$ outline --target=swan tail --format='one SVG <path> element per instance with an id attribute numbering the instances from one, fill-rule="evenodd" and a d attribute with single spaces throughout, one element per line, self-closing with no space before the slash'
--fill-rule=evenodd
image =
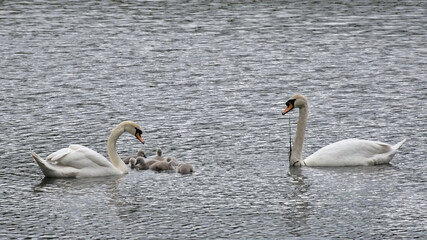
<path id="1" fill-rule="evenodd" d="M 398 143 L 393 146 L 392 145 L 393 152 L 397 151 L 406 141 L 406 139 L 402 140 L 402 141 Z"/>
<path id="2" fill-rule="evenodd" d="M 44 159 L 42 158 L 37 154 L 33 151 L 31 149 L 31 155 L 36 162 L 40 165 L 40 163 L 43 163 L 44 161 Z"/>
<path id="3" fill-rule="evenodd" d="M 32 150 L 31 151 L 31 155 L 32 157 L 36 162 L 39 166 L 45 176 L 49 176 L 50 175 L 49 173 L 51 172 L 48 166 L 47 167 L 47 162 Z"/>
<path id="4" fill-rule="evenodd" d="M 392 159 L 396 153 L 399 148 L 403 145 L 406 140 L 407 139 L 405 139 L 391 147 L 391 151 L 389 153 L 381 154 L 377 156 L 376 157 L 373 161 L 374 163 L 374 165 L 383 164 L 389 163 Z"/>
<path id="5" fill-rule="evenodd" d="M 50 164 L 33 151 L 31 149 L 31 155 L 36 162 L 39 166 L 43 173 L 46 177 L 73 177 L 71 169 L 66 169 L 66 171 L 58 171 L 57 167 L 55 167 L 55 165 Z"/>

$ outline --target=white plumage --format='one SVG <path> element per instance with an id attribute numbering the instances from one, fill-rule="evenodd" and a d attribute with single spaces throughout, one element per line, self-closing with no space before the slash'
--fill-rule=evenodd
<path id="1" fill-rule="evenodd" d="M 283 115 L 295 108 L 299 108 L 299 117 L 293 147 L 290 158 L 290 166 L 301 166 L 324 167 L 357 166 L 365 166 L 383 164 L 389 163 L 397 151 L 407 139 L 405 139 L 393 146 L 383 142 L 354 139 L 349 139 L 330 144 L 320 149 L 302 161 L 302 156 L 303 144 L 306 127 L 308 112 L 308 101 L 303 95 L 297 94 L 289 99 L 286 104 L 287 108 L 283 111 Z"/>
<path id="2" fill-rule="evenodd" d="M 126 174 L 128 171 L 126 164 L 121 160 L 116 150 L 116 142 L 122 133 L 127 132 L 135 136 L 143 143 L 144 143 L 141 136 L 142 132 L 139 125 L 130 121 L 124 121 L 117 126 L 111 133 L 107 143 L 107 149 L 111 162 L 106 158 L 93 150 L 81 145 L 73 144 L 66 148 L 61 149 L 49 155 L 45 160 L 43 159 L 33 151 L 30 152 L 33 158 L 38 164 L 46 177 L 55 177 L 59 178 L 64 177 L 74 177 L 78 178 L 83 177 L 94 177 Z"/>

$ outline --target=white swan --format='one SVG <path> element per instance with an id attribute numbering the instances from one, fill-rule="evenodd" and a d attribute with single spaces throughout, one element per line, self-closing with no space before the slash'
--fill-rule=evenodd
<path id="1" fill-rule="evenodd" d="M 111 160 L 111 162 L 107 160 L 104 156 L 88 148 L 81 145 L 73 144 L 66 148 L 61 149 L 51 154 L 44 160 L 33 151 L 31 151 L 31 155 L 38 164 L 46 177 L 54 177 L 58 178 L 65 177 L 73 177 L 77 178 L 86 177 L 94 177 L 116 175 L 120 175 L 128 173 L 128 169 L 125 163 L 120 158 L 116 149 L 116 143 L 119 137 L 125 132 L 127 132 L 135 136 L 140 141 L 143 143 L 141 127 L 136 123 L 129 121 L 125 121 L 120 123 L 117 127 L 113 129 L 108 139 L 107 146 L 108 155 Z"/>
<path id="2" fill-rule="evenodd" d="M 354 139 L 349 139 L 330 144 L 320 149 L 302 161 L 302 154 L 303 144 L 306 127 L 308 111 L 308 101 L 303 95 L 297 94 L 289 99 L 286 103 L 287 108 L 281 113 L 284 115 L 295 108 L 299 108 L 299 115 L 296 133 L 290 158 L 290 166 L 310 166 L 314 167 L 321 166 L 329 167 L 350 166 L 363 166 L 383 164 L 389 163 L 397 151 L 406 140 L 405 139 L 393 146 L 382 142 Z"/>

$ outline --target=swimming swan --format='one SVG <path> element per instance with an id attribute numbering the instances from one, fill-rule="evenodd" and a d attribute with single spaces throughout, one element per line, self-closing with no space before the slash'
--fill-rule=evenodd
<path id="1" fill-rule="evenodd" d="M 349 139 L 330 144 L 320 149 L 302 161 L 302 154 L 303 144 L 306 127 L 308 111 L 308 101 L 303 95 L 297 94 L 289 99 L 286 103 L 287 108 L 281 113 L 284 115 L 295 108 L 299 108 L 299 115 L 296 133 L 290 158 L 290 166 L 334 167 L 345 166 L 363 166 L 383 164 L 389 163 L 397 151 L 406 140 L 405 139 L 393 146 L 382 142 L 354 139 Z"/>
<path id="2" fill-rule="evenodd" d="M 127 132 L 135 136 L 143 144 L 142 131 L 140 126 L 134 122 L 129 121 L 125 121 L 120 123 L 117 127 L 113 129 L 108 139 L 107 146 L 108 155 L 112 162 L 100 154 L 88 148 L 81 145 L 73 144 L 66 148 L 61 149 L 51 154 L 44 160 L 33 151 L 31 151 L 31 155 L 38 164 L 46 177 L 54 177 L 58 178 L 67 177 L 73 177 L 77 178 L 86 177 L 94 177 L 116 175 L 120 175 L 128 173 L 128 169 L 125 163 L 121 159 L 116 150 L 116 143 L 119 137 L 125 132 Z"/>

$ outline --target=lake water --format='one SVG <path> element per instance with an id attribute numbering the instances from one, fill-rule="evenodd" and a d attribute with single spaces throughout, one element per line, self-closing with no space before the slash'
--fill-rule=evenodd
<path id="1" fill-rule="evenodd" d="M 427 167 L 426 162 L 427 124 L 427 3 L 422 1 L 345 1 L 341 2 L 317 1 L 226 1 L 151 1 L 134 3 L 129 1 L 0 1 L 0 211 L 0 238 L 193 239 L 298 239 L 365 238 L 369 239 L 422 238 L 427 235 Z M 132 136 L 124 134 L 117 144 L 122 158 L 141 149 L 152 156 L 160 146 L 164 153 L 194 165 L 196 172 L 191 175 L 131 171 L 126 176 L 88 179 L 46 179 L 28 152 L 33 149 L 43 157 L 72 143 L 84 144 L 106 156 L 106 141 L 111 130 L 122 120 L 133 120 L 143 127 L 144 146 Z M 296 92 L 305 94 L 311 103 L 304 152 L 305 157 L 329 143 L 352 137 L 393 143 L 408 139 L 389 165 L 366 167 L 288 169 L 289 120 L 294 134 L 298 112 L 281 116 L 286 100 Z"/>

